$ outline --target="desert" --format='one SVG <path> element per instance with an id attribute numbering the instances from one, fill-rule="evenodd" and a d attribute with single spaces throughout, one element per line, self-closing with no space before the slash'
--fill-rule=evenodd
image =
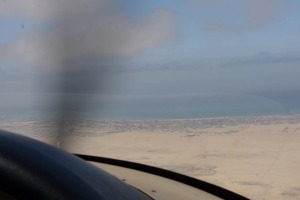
<path id="1" fill-rule="evenodd" d="M 300 171 L 300 116 L 267 116 L 265 117 L 231 117 L 196 119 L 156 120 L 88 120 L 66 121 L 62 132 L 63 136 L 57 137 L 55 123 L 50 120 L 34 119 L 10 120 L 1 120 L 0 128 L 31 137 L 49 143 L 73 153 L 87 154 L 120 159 L 154 166 L 174 171 L 212 183 L 243 195 L 251 199 L 300 199 L 299 175 Z"/>

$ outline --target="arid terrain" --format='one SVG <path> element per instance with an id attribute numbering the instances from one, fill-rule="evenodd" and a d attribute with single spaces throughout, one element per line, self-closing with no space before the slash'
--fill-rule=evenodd
<path id="1" fill-rule="evenodd" d="M 156 166 L 182 173 L 229 189 L 252 199 L 300 199 L 300 116 L 269 116 L 267 117 L 219 118 L 184 120 L 147 120 L 143 121 L 125 120 L 120 121 L 100 120 L 87 120 L 65 121 L 63 125 L 59 136 L 57 136 L 58 131 L 53 121 L 39 119 L 9 120 L 1 119 L 0 128 L 36 138 L 75 153 L 90 154 L 127 160 Z"/>

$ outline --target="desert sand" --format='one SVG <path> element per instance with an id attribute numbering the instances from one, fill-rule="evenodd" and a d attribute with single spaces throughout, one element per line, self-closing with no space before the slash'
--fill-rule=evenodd
<path id="1" fill-rule="evenodd" d="M 68 135 L 68 139 L 53 142 L 53 136 L 49 134 L 37 134 L 38 130 L 45 130 L 49 126 L 38 127 L 36 122 L 23 121 L 28 127 L 23 129 L 23 134 L 27 135 L 35 130 L 30 136 L 46 142 L 52 143 L 73 153 L 89 154 L 131 161 L 155 166 L 185 174 L 223 187 L 243 195 L 251 199 L 261 200 L 266 199 L 300 199 L 300 122 L 298 118 L 284 118 L 280 117 L 271 118 L 227 119 L 218 120 L 209 118 L 205 123 L 196 120 L 147 121 L 97 122 L 99 125 L 92 125 L 87 122 L 83 125 L 77 124 L 78 128 L 67 129 L 73 133 Z M 14 127 L 6 122 L 6 129 L 13 131 Z"/>

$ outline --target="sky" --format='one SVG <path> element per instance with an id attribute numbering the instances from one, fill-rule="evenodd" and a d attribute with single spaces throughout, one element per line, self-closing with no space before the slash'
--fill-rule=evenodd
<path id="1" fill-rule="evenodd" d="M 145 96 L 223 94 L 235 94 L 260 95 L 280 101 L 279 94 L 296 93 L 300 91 L 300 2 L 296 0 L 140 0 L 50 0 L 2 0 L 0 4 L 0 91 L 2 107 L 33 107 L 37 95 L 65 93 L 82 94 L 126 96 L 126 95 Z"/>

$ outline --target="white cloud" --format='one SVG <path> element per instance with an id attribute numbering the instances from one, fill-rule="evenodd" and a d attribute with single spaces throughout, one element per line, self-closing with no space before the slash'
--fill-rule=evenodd
<path id="1" fill-rule="evenodd" d="M 265 26 L 275 21 L 282 13 L 282 9 L 284 9 L 284 5 L 288 1 L 282 0 L 267 0 L 263 1 L 259 0 L 253 0 L 245 3 L 244 2 L 246 19 L 250 27 L 255 28 L 260 28 Z"/>
<path id="2" fill-rule="evenodd" d="M 56 17 L 64 16 L 72 14 L 77 13 L 94 10 L 106 7 L 109 3 L 109 0 L 87 0 L 83 2 L 79 0 L 25 0 L 27 1 L 19 0 L 8 0 L 0 2 L 0 16 L 16 16 L 16 15 L 28 18 L 32 20 L 42 21 L 52 19 Z"/>
<path id="3" fill-rule="evenodd" d="M 68 40 L 69 45 L 75 50 L 74 54 L 80 53 L 80 55 L 87 54 L 89 55 L 94 54 L 98 55 L 101 54 L 131 55 L 139 52 L 140 51 L 159 44 L 168 39 L 174 34 L 175 30 L 174 14 L 167 10 L 160 10 L 156 10 L 156 11 L 145 19 L 138 21 L 133 21 L 127 16 L 119 12 L 112 15 L 106 12 L 98 14 L 77 16 L 78 17 L 66 22 L 65 28 L 67 35 L 65 35 Z"/>
<path id="4" fill-rule="evenodd" d="M 17 59 L 33 67 L 44 67 L 57 65 L 65 59 L 76 57 L 130 56 L 134 55 L 148 48 L 161 44 L 171 38 L 175 34 L 176 30 L 175 16 L 172 11 L 164 9 L 159 9 L 155 10 L 149 15 L 139 20 L 135 20 L 129 16 L 111 1 L 105 0 L 89 0 L 85 1 L 77 0 L 9 0 L 0 3 L 0 17 L 7 16 L 15 17 L 17 16 L 33 22 L 38 25 L 47 22 L 53 22 L 54 25 L 47 31 L 41 31 L 36 27 L 24 33 L 20 34 L 17 38 L 6 45 L 0 46 L 0 59 L 2 63 L 9 62 Z"/>
<path id="5" fill-rule="evenodd" d="M 200 12 L 209 10 L 211 14 L 205 21 L 203 26 L 204 30 L 209 32 L 232 33 L 239 33 L 247 31 L 259 30 L 268 26 L 275 22 L 281 17 L 283 13 L 289 6 L 289 2 L 285 0 L 229 0 L 225 2 L 222 0 L 207 0 L 203 1 L 193 0 L 192 6 L 197 9 L 197 12 L 201 11 Z M 229 5 L 232 9 L 226 9 Z M 230 20 L 226 19 L 229 17 L 233 18 Z M 235 22 L 238 21 L 239 23 Z"/>

